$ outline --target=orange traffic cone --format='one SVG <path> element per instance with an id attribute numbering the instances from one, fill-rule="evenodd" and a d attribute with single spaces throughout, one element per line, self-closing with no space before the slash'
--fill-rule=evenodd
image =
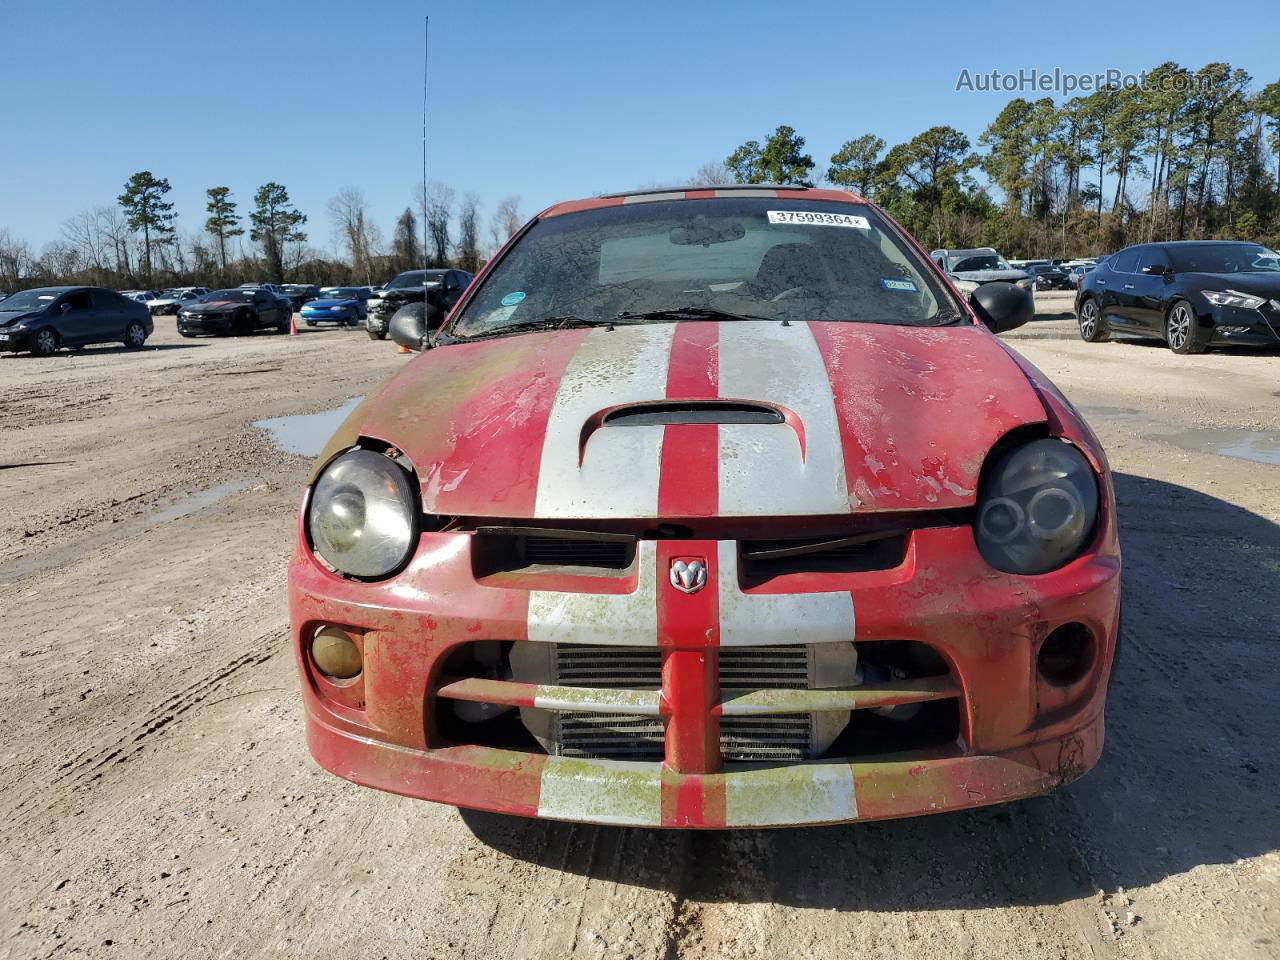
<path id="1" fill-rule="evenodd" d="M 397 352 L 403 354 L 407 354 L 412 352 L 409 348 L 403 345 L 397 345 Z"/>
<path id="2" fill-rule="evenodd" d="M 290 325 L 289 332 L 291 336 L 297 336 L 298 332 L 295 314 L 291 313 L 290 316 Z"/>

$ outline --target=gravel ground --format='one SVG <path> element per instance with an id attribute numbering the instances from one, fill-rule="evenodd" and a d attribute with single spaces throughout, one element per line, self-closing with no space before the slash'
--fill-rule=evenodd
<path id="1" fill-rule="evenodd" d="M 1095 772 L 1051 797 L 968 813 L 809 830 L 707 834 L 610 829 L 487 817 L 362 789 L 320 772 L 307 756 L 287 635 L 284 572 L 306 460 L 279 452 L 253 420 L 327 410 L 371 390 L 406 359 L 348 329 L 224 340 L 181 340 L 167 317 L 144 352 L 99 347 L 46 359 L 0 356 L 0 587 L 9 639 L 0 646 L 6 734 L 0 753 L 0 957 L 147 957 L 732 958 L 741 957 L 1256 958 L 1280 956 L 1280 717 L 1278 713 L 1280 614 L 1280 356 L 1240 353 L 1178 358 L 1163 347 L 1130 342 L 1088 345 L 1076 338 L 1067 297 L 1041 297 L 1042 318 L 1007 339 L 1062 386 L 1102 436 L 1116 471 L 1125 554 L 1126 646 L 1110 699 L 1107 751 Z"/>

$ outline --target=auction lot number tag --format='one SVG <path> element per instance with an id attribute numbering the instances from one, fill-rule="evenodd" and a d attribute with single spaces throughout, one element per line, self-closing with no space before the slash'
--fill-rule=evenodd
<path id="1" fill-rule="evenodd" d="M 801 211 L 783 211 L 767 210 L 768 222 L 772 224 L 796 224 L 843 227 L 848 227 L 866 230 L 871 230 L 867 218 L 857 215 Z"/>

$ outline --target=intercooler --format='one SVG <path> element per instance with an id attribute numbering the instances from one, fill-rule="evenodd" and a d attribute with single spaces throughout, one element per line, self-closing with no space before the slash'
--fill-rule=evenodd
<path id="1" fill-rule="evenodd" d="M 572 687 L 635 691 L 660 691 L 662 654 L 659 648 L 517 643 L 511 661 L 516 680 Z M 521 711 L 523 722 L 549 753 L 560 756 L 619 760 L 661 761 L 664 757 L 664 728 L 661 716 L 526 708 Z M 857 666 L 853 643 L 718 648 L 719 680 L 721 691 L 800 690 L 852 684 Z M 721 755 L 726 762 L 796 762 L 820 755 L 848 722 L 848 713 L 723 716 L 719 718 Z"/>

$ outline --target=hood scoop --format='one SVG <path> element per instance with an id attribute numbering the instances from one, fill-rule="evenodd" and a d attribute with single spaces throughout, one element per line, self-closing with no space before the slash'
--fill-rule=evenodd
<path id="1" fill-rule="evenodd" d="M 765 404 L 728 400 L 695 400 L 661 401 L 626 405 L 611 409 L 602 415 L 600 427 L 644 426 L 686 424 L 779 424 L 785 421 L 784 415 L 778 408 Z"/>

